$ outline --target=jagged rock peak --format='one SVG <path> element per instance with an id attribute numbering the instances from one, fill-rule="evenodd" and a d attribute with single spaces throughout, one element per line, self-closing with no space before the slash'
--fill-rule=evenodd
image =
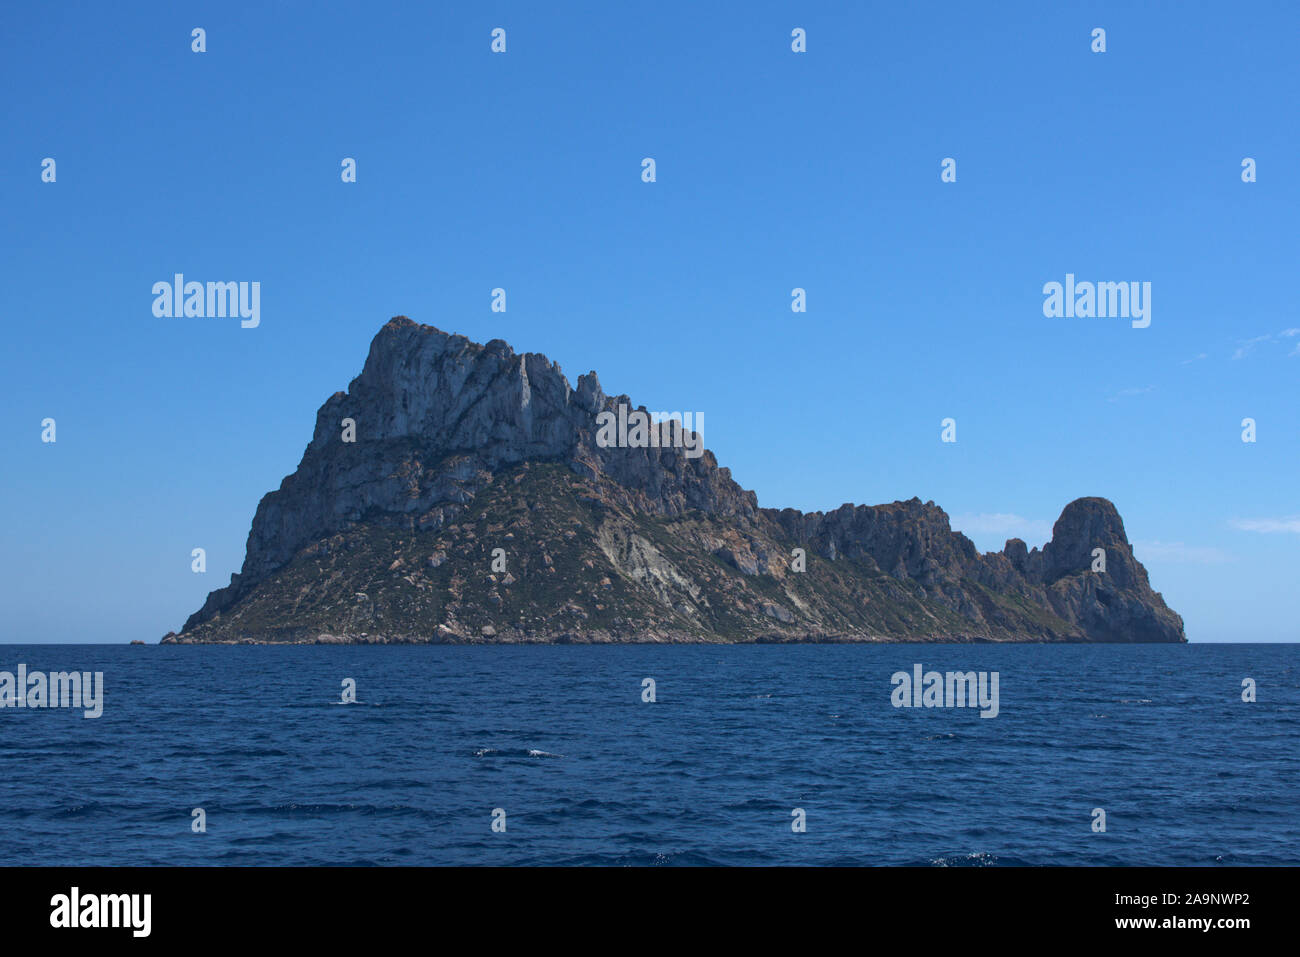
<path id="1" fill-rule="evenodd" d="M 1012 538 L 1002 551 L 981 555 L 936 503 L 917 498 L 874 506 L 846 504 L 827 513 L 764 509 L 703 446 L 610 444 L 597 440 L 602 414 L 645 409 L 624 395 L 606 396 L 594 371 L 570 386 L 558 364 L 537 353 L 518 354 L 501 338 L 482 344 L 397 315 L 376 333 L 359 376 L 323 403 L 301 463 L 256 508 L 242 571 L 216 591 L 169 641 L 434 640 L 678 640 L 1184 640 L 1181 621 L 1151 589 L 1112 502 L 1086 497 L 1067 504 L 1042 551 Z M 509 543 L 510 573 L 488 572 L 487 548 Z M 679 427 L 664 427 L 669 436 L 701 438 Z M 1098 548 L 1105 554 L 1105 572 L 1092 568 Z"/>

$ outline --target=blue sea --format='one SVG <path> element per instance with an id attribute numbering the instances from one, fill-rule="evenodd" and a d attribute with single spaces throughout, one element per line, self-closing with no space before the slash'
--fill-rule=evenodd
<path id="1" fill-rule="evenodd" d="M 80 709 L 0 709 L 0 865 L 1295 865 L 1300 863 L 1300 648 L 1292 645 L 1050 646 L 908 645 L 613 646 L 0 646 L 0 671 L 103 671 L 103 717 L 87 720 Z M 923 669 L 998 672 L 999 714 L 985 719 L 976 708 L 895 708 L 891 674 Z M 1244 678 L 1255 680 L 1257 701 L 1242 702 Z M 341 704 L 345 679 L 355 680 L 355 703 Z M 654 678 L 656 701 L 642 701 L 644 678 Z M 1106 811 L 1106 832 L 1093 832 L 1095 808 Z M 795 809 L 802 809 L 807 831 L 794 832 Z M 504 813 L 504 831 L 492 830 L 496 808 Z M 201 807 L 207 831 L 192 830 Z"/>

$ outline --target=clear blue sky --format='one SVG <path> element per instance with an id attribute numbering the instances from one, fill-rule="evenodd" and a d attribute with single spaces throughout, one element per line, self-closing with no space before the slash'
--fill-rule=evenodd
<path id="1" fill-rule="evenodd" d="M 156 641 L 239 568 L 255 504 L 298 464 L 320 404 L 360 371 L 372 335 L 393 314 L 555 358 L 571 378 L 595 368 L 607 393 L 625 392 L 649 407 L 703 411 L 707 446 L 764 505 L 819 509 L 916 497 L 936 500 L 984 550 L 1015 534 L 1041 546 L 1065 502 L 1087 494 L 1113 499 L 1153 580 L 1197 641 L 1294 641 L 1298 634 L 1300 313 L 1296 305 L 1300 74 L 1295 65 L 1296 4 L 847 3 L 51 4 L 8 9 L 0 70 L 5 108 L 2 141 L 4 384 L 0 641 Z M 260 281 L 262 323 L 153 317 L 151 286 L 179 271 L 191 279 Z M 1152 323 L 1043 317 L 1043 284 L 1070 273 L 1087 280 L 1152 282 Z M 208 549 L 208 574 L 189 571 L 194 546 Z M 940 443 L 940 419 L 957 419 L 957 444 Z M 358 183 L 340 182 L 342 158 L 358 160 Z M 490 289 L 506 288 L 508 312 L 490 312 Z M 490 30 L 507 29 L 507 53 L 490 53 Z M 957 159 L 957 183 L 940 183 L 942 158 Z M 808 313 L 790 312 L 794 286 L 807 289 Z M 790 52 L 792 28 L 807 30 L 808 53 Z M 39 441 L 44 417 L 57 419 L 57 444 Z M 1090 52 L 1092 28 L 1107 29 L 1107 53 Z M 207 53 L 191 53 L 191 28 L 207 30 Z M 1258 183 L 1241 182 L 1242 158 L 1258 161 Z M 1245 416 L 1258 420 L 1258 443 L 1240 441 Z M 640 181 L 645 156 L 657 159 L 657 183 Z M 43 158 L 57 160 L 57 182 L 41 182 Z"/>

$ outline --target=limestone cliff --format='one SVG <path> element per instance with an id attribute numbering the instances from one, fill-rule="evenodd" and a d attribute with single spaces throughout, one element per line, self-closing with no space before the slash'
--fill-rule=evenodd
<path id="1" fill-rule="evenodd" d="M 320 407 L 313 436 L 296 471 L 262 500 L 253 519 L 243 568 L 166 642 L 359 641 L 703 641 L 889 640 L 1184 641 L 1182 621 L 1149 586 L 1145 569 L 1134 559 L 1118 511 L 1104 498 L 1082 498 L 1067 505 L 1042 551 L 1012 539 L 1001 553 L 979 554 L 936 505 L 915 500 L 876 506 L 844 506 L 828 513 L 764 509 L 676 422 L 657 426 L 654 446 L 622 447 L 598 441 L 600 422 L 634 408 L 627 396 L 607 397 L 593 372 L 571 386 L 556 364 L 537 354 L 517 354 L 500 339 L 481 345 L 398 316 L 377 333 L 360 376 Z M 1105 550 L 1105 572 L 1091 571 L 1096 548 Z"/>

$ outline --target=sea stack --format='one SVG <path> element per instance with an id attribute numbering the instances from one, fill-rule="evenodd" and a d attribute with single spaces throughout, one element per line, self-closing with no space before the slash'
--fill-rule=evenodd
<path id="1" fill-rule="evenodd" d="M 266 643 L 920 641 L 1184 642 L 1183 622 L 1153 589 L 1131 549 L 1118 511 L 1106 498 L 1080 498 L 1066 505 L 1042 551 L 1013 538 L 1001 552 L 981 554 L 934 503 L 913 500 L 808 513 L 760 508 L 755 494 L 740 487 L 691 431 L 674 421 L 655 425 L 654 440 L 607 442 L 600 423 L 647 410 L 624 396 L 607 397 L 593 371 L 571 386 L 557 365 L 538 353 L 517 354 L 499 338 L 483 345 L 398 316 L 379 329 L 360 375 L 321 406 L 310 442 L 296 471 L 262 499 L 253 518 L 243 568 L 163 643 Z"/>

